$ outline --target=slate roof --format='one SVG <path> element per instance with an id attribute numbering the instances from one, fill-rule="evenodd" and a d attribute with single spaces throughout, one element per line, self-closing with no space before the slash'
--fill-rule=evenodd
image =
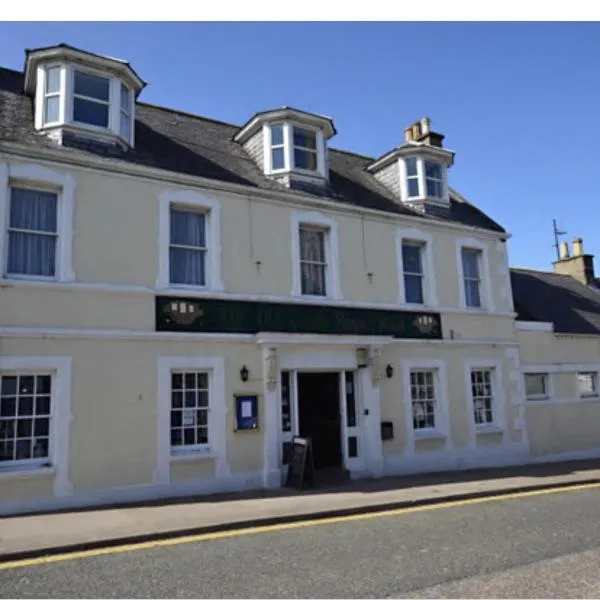
<path id="1" fill-rule="evenodd" d="M 515 310 L 518 314 L 517 320 L 524 320 L 552 322 L 556 333 L 588 334 L 600 335 L 600 289 L 585 285 L 568 275 L 562 275 L 549 272 L 513 268 L 510 272 Z"/>
<path id="2" fill-rule="evenodd" d="M 174 172 L 245 185 L 258 189 L 285 190 L 282 185 L 266 177 L 241 145 L 233 141 L 234 135 L 240 130 L 238 126 L 140 102 L 136 102 L 135 148 L 127 150 L 87 141 L 65 138 L 62 147 L 35 131 L 33 121 L 33 101 L 23 92 L 24 74 L 0 67 L 0 140 L 40 147 L 53 148 L 60 154 L 73 157 L 89 155 L 102 156 Z M 397 203 L 392 194 L 373 176 L 364 169 L 374 159 L 330 148 L 330 181 L 327 190 L 295 190 L 296 194 L 312 196 L 319 195 L 338 202 L 400 214 L 407 214 L 431 220 L 444 220 L 504 233 L 502 227 L 462 197 L 452 197 L 450 210 L 443 214 L 423 214 Z"/>

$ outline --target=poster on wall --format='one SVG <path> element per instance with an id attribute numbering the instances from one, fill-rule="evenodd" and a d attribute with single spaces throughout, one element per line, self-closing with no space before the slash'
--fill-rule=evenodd
<path id="1" fill-rule="evenodd" d="M 235 431 L 257 431 L 259 426 L 258 413 L 258 397 L 255 395 L 240 395 L 235 397 Z"/>

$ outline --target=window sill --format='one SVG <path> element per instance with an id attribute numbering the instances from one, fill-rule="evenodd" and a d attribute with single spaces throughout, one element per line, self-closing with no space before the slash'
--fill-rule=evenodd
<path id="1" fill-rule="evenodd" d="M 193 460 L 212 459 L 217 458 L 216 452 L 215 454 L 212 449 L 207 447 L 208 448 L 189 449 L 191 450 L 180 451 L 176 453 L 171 452 L 170 457 L 170 462 L 180 462 Z"/>
<path id="2" fill-rule="evenodd" d="M 447 434 L 445 432 L 437 430 L 420 430 L 414 432 L 414 436 L 415 440 L 428 439 L 443 439 L 447 438 Z"/>
<path id="3" fill-rule="evenodd" d="M 546 402 L 550 401 L 550 396 L 541 395 L 539 396 L 526 396 L 526 400 L 529 402 Z"/>
<path id="4" fill-rule="evenodd" d="M 24 466 L 0 467 L 0 480 L 5 479 L 14 479 L 39 477 L 47 475 L 52 475 L 56 474 L 56 468 L 52 466 L 42 466 L 36 465 L 34 466 Z"/>
<path id="5" fill-rule="evenodd" d="M 53 276 L 33 275 L 6 273 L 2 279 L 5 281 L 14 281 L 19 282 L 23 281 L 42 282 L 60 282 L 59 277 Z"/>
<path id="6" fill-rule="evenodd" d="M 504 428 L 496 425 L 481 425 L 476 427 L 476 435 L 500 434 L 505 432 Z"/>

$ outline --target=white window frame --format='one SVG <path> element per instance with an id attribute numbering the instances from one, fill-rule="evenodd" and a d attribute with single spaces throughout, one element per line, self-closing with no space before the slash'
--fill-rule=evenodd
<path id="1" fill-rule="evenodd" d="M 449 438 L 448 385 L 445 360 L 402 360 L 403 392 L 404 396 L 405 431 L 408 440 L 413 440 L 431 438 Z M 411 390 L 411 382 L 410 373 L 417 371 L 428 371 L 434 373 L 434 386 L 436 399 L 435 428 L 414 429 L 413 420 L 413 404 Z"/>
<path id="2" fill-rule="evenodd" d="M 51 472 L 55 473 L 53 488 L 55 495 L 62 496 L 71 494 L 73 489 L 69 479 L 69 446 L 70 423 L 73 417 L 71 413 L 71 386 L 72 360 L 70 356 L 5 356 L 0 358 L 0 371 L 4 374 L 50 374 L 52 378 L 49 441 L 49 456 L 44 461 L 49 466 L 42 466 L 33 462 L 22 463 L 16 461 L 4 466 L 0 463 L 0 481 L 5 477 L 9 477 L 24 473 L 44 473 Z"/>
<path id="3" fill-rule="evenodd" d="M 484 311 L 495 312 L 495 305 L 493 299 L 491 287 L 491 271 L 489 263 L 489 249 L 487 244 L 480 240 L 472 238 L 458 238 L 456 241 L 456 262 L 458 277 L 459 306 L 462 310 L 479 312 Z M 480 253 L 479 257 L 480 297 L 481 305 L 478 307 L 467 306 L 466 301 L 464 285 L 464 273 L 462 261 L 462 249 L 478 250 Z"/>
<path id="4" fill-rule="evenodd" d="M 322 130 L 312 126 L 292 121 L 274 121 L 273 123 L 265 124 L 263 127 L 265 173 L 277 175 L 292 172 L 299 173 L 310 177 L 319 176 L 325 178 L 327 177 L 327 167 L 326 160 L 325 139 Z M 293 132 L 294 127 L 314 132 L 316 136 L 316 144 L 317 166 L 316 170 L 305 169 L 299 168 L 294 166 L 294 155 Z M 283 131 L 284 167 L 280 169 L 274 169 L 272 165 L 272 132 L 271 127 L 282 125 Z M 305 150 L 309 150 L 302 147 L 298 147 Z M 281 147 L 281 145 L 277 145 L 274 147 Z"/>
<path id="5" fill-rule="evenodd" d="M 135 94 L 124 78 L 119 77 L 98 69 L 69 62 L 53 62 L 38 67 L 37 72 L 34 126 L 39 130 L 52 130 L 65 126 L 70 128 L 88 131 L 101 139 L 115 136 L 133 146 L 134 142 L 135 104 Z M 75 71 L 103 78 L 109 80 L 109 97 L 108 104 L 109 108 L 108 127 L 103 127 L 80 122 L 74 120 L 74 85 Z M 45 96 L 47 69 L 61 67 L 61 86 L 59 108 L 60 121 L 45 123 L 44 118 Z M 130 119 L 130 131 L 126 138 L 121 135 L 120 127 L 121 101 L 120 89 L 122 84 L 129 89 L 131 94 Z M 102 104 L 106 103 L 97 99 L 80 96 L 84 99 Z"/>
<path id="6" fill-rule="evenodd" d="M 398 303 L 402 305 L 415 306 L 438 307 L 437 287 L 435 272 L 435 264 L 433 254 L 433 235 L 416 228 L 398 228 L 396 234 L 397 270 L 399 278 L 399 288 Z M 419 244 L 422 246 L 423 290 L 424 302 L 422 305 L 414 303 L 407 303 L 405 291 L 402 254 L 402 247 L 403 243 Z"/>
<path id="7" fill-rule="evenodd" d="M 159 196 L 159 270 L 156 284 L 159 289 L 181 289 L 205 291 L 223 291 L 223 285 L 221 273 L 221 208 L 220 203 L 215 197 L 202 193 L 190 190 L 183 190 L 179 191 L 164 191 Z M 170 284 L 169 252 L 170 246 L 170 215 L 172 206 L 185 209 L 201 211 L 206 213 L 206 236 L 205 269 L 206 281 L 204 286 L 197 285 Z"/>
<path id="8" fill-rule="evenodd" d="M 435 158 L 424 155 L 412 155 L 404 157 L 398 159 L 400 184 L 400 191 L 401 199 L 405 202 L 421 202 L 426 200 L 439 203 L 446 206 L 449 202 L 449 189 L 447 177 L 447 165 L 442 161 Z M 442 188 L 442 194 L 440 197 L 436 196 L 428 196 L 426 184 L 427 180 L 425 166 L 426 162 L 439 164 L 441 168 L 441 179 L 435 181 L 440 181 Z M 418 196 L 409 196 L 408 179 L 417 179 L 418 183 Z M 409 176 L 406 164 L 408 159 L 416 159 L 417 175 Z"/>
<path id="9" fill-rule="evenodd" d="M 324 260 L 322 261 L 312 261 L 302 258 L 301 248 L 299 254 L 301 286 L 301 292 L 303 296 L 311 296 L 327 298 L 328 292 L 328 273 L 330 266 L 328 263 L 328 254 L 327 247 L 328 243 L 329 229 L 300 223 L 299 228 L 299 240 L 301 243 L 302 233 L 303 231 L 317 233 L 322 235 L 323 244 Z M 307 264 L 318 265 L 323 269 L 324 277 L 324 294 L 308 294 L 302 291 L 302 267 Z"/>
<path id="10" fill-rule="evenodd" d="M 133 103 L 134 94 L 130 87 L 121 81 L 119 88 L 119 135 L 128 142 L 132 139 L 133 133 Z M 129 121 L 129 128 L 126 135 L 124 137 L 121 127 L 121 119 L 122 115 L 126 115 Z M 121 100 L 121 94 L 122 88 L 126 89 L 129 95 L 129 102 L 127 107 L 123 107 Z"/>
<path id="11" fill-rule="evenodd" d="M 575 373 L 575 381 L 577 398 L 582 399 L 593 398 L 597 398 L 600 394 L 598 386 L 598 371 L 592 370 L 577 370 Z M 579 386 L 579 375 L 591 375 L 594 388 L 594 391 L 591 393 L 581 393 Z"/>
<path id="12" fill-rule="evenodd" d="M 76 185 L 75 179 L 68 173 L 52 170 L 40 165 L 29 163 L 13 163 L 9 164 L 0 162 L 0 263 L 2 271 L 2 278 L 12 280 L 59 281 L 63 282 L 72 281 L 76 278 L 72 268 L 73 239 L 74 197 Z M 54 277 L 19 274 L 7 274 L 8 246 L 8 230 L 11 187 L 18 187 L 56 192 L 58 205 L 57 220 L 56 264 Z"/>
<path id="13" fill-rule="evenodd" d="M 494 433 L 500 432 L 506 434 L 507 426 L 506 394 L 503 381 L 503 363 L 501 359 L 483 358 L 474 358 L 465 360 L 465 397 L 468 403 L 468 421 L 470 426 L 472 443 L 474 444 L 477 434 Z M 471 372 L 478 370 L 489 370 L 493 373 L 491 377 L 493 398 L 492 401 L 492 423 L 476 424 L 474 416 L 474 400 L 472 395 L 471 380 Z"/>
<path id="14" fill-rule="evenodd" d="M 154 483 L 159 484 L 170 483 L 170 469 L 173 462 L 180 460 L 210 458 L 215 460 L 215 476 L 220 477 L 230 475 L 227 460 L 227 403 L 225 393 L 225 360 L 223 356 L 197 356 L 159 356 L 157 366 L 157 441 L 157 466 L 154 476 Z M 171 374 L 175 371 L 190 371 L 207 372 L 209 376 L 208 444 L 194 447 L 187 451 L 172 453 L 170 439 L 171 421 Z"/>
<path id="15" fill-rule="evenodd" d="M 293 170 L 304 171 L 311 173 L 319 172 L 319 150 L 318 152 L 319 141 L 318 130 L 308 127 L 296 125 L 292 125 L 291 130 L 291 137 L 290 141 L 291 147 L 291 163 L 293 166 Z M 315 138 L 315 147 L 314 149 L 307 147 L 295 145 L 293 134 L 295 129 L 303 130 L 313 134 Z M 296 149 L 316 155 L 315 156 L 315 169 L 307 169 L 302 167 L 298 167 L 295 163 L 295 151 Z"/>
<path id="16" fill-rule="evenodd" d="M 340 280 L 339 232 L 337 221 L 333 218 L 317 212 L 294 212 L 290 217 L 291 229 L 291 249 L 293 282 L 290 296 L 311 300 L 324 300 L 329 299 L 338 300 L 342 299 Z M 301 226 L 313 227 L 326 230 L 325 241 L 325 253 L 327 265 L 326 272 L 326 296 L 302 295 L 300 259 L 300 230 Z"/>
<path id="17" fill-rule="evenodd" d="M 539 371 L 530 371 L 523 373 L 523 381 L 525 393 L 525 396 L 528 401 L 532 401 L 549 400 L 551 397 L 551 374 L 547 372 Z M 544 392 L 541 394 L 527 394 L 527 378 L 532 376 L 540 376 L 543 378 Z"/>
<path id="18" fill-rule="evenodd" d="M 177 211 L 190 214 L 201 214 L 204 218 L 204 237 L 205 241 L 203 246 L 186 245 L 178 243 L 174 243 L 170 235 L 169 242 L 169 255 L 172 248 L 195 252 L 201 256 L 203 261 L 204 277 L 204 283 L 190 284 L 175 282 L 172 281 L 170 269 L 170 260 L 169 263 L 169 285 L 173 287 L 182 287 L 205 288 L 207 279 L 208 255 L 208 221 L 209 215 L 204 210 L 200 211 L 192 208 L 188 205 L 184 205 L 171 203 L 169 210 L 169 220 L 171 219 L 173 211 Z"/>
<path id="19" fill-rule="evenodd" d="M 44 67 L 44 78 L 40 83 L 42 84 L 43 96 L 42 117 L 44 125 L 54 125 L 61 122 L 61 103 L 63 103 L 63 93 L 64 83 L 62 73 L 62 69 L 60 64 L 49 64 Z M 52 98 L 56 96 L 59 100 L 58 120 L 54 121 L 47 121 L 46 108 L 46 102 L 48 98 Z M 57 92 L 47 92 L 48 72 L 53 69 L 59 69 L 59 88 Z"/>

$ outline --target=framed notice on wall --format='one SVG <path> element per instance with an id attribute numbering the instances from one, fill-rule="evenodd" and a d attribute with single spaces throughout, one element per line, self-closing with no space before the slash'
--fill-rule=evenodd
<path id="1" fill-rule="evenodd" d="M 258 406 L 258 396 L 254 395 L 237 395 L 234 397 L 235 401 L 235 418 L 234 431 L 256 431 L 259 429 Z"/>

